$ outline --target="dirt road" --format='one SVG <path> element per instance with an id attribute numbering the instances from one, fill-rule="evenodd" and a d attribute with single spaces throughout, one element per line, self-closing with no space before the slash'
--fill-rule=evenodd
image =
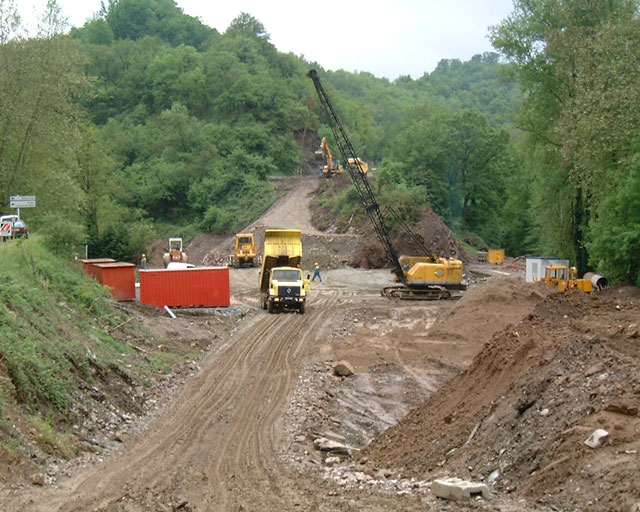
<path id="1" fill-rule="evenodd" d="M 2 497 L 2 509 L 9 511 L 48 511 L 237 510 L 332 510 L 351 509 L 350 500 L 357 502 L 359 510 L 398 510 L 398 496 L 356 491 L 337 494 L 326 484 L 300 475 L 277 455 L 284 436 L 283 416 L 305 356 L 319 344 L 318 334 L 327 331 L 333 313 L 351 294 L 327 287 L 316 291 L 306 315 L 290 314 L 271 315 L 258 311 L 214 353 L 203 362 L 201 371 L 186 386 L 170 407 L 145 433 L 125 443 L 120 451 L 72 478 L 57 485 L 23 494 L 17 491 Z M 419 504 L 419 498 L 409 496 L 402 499 L 408 506 Z M 249 277 L 246 272 L 239 280 L 239 284 Z"/>

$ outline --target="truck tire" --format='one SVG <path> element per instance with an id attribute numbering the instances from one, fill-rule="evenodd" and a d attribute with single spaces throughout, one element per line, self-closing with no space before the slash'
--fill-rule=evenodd
<path id="1" fill-rule="evenodd" d="M 264 296 L 261 296 L 261 308 L 264 310 L 268 309 L 267 308 L 267 302 Z"/>
<path id="2" fill-rule="evenodd" d="M 275 310 L 274 306 L 272 302 L 267 302 L 267 311 L 269 314 L 273 314 L 275 311 Z"/>
<path id="3" fill-rule="evenodd" d="M 305 308 L 306 304 L 305 302 L 301 302 L 299 306 L 299 314 L 304 314 L 305 312 Z"/>

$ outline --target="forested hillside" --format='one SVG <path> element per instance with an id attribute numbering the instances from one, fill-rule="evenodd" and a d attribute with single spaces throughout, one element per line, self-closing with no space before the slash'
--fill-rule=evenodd
<path id="1" fill-rule="evenodd" d="M 317 171 L 305 156 L 320 137 L 331 135 L 305 72 L 316 67 L 359 154 L 374 166 L 386 197 L 403 199 L 405 214 L 430 205 L 456 233 L 480 247 L 503 246 L 513 255 L 539 251 L 570 257 L 582 271 L 600 266 L 610 277 L 638 282 L 638 265 L 633 256 L 640 249 L 638 194 L 638 57 L 637 1 L 568 2 L 555 0 L 515 1 L 513 15 L 490 31 L 497 53 L 479 54 L 466 63 L 444 58 L 434 71 L 414 80 L 407 76 L 392 82 L 364 72 L 328 71 L 297 56 L 277 51 L 261 21 L 241 12 L 222 34 L 183 12 L 172 0 L 113 0 L 82 27 L 66 31 L 56 2 L 50 2 L 37 37 L 24 36 L 12 2 L 0 3 L 0 131 L 0 201 L 7 206 L 9 194 L 37 194 L 38 209 L 23 214 L 36 230 L 58 232 L 64 250 L 86 241 L 92 253 L 134 261 L 155 237 L 190 236 L 198 232 L 232 233 L 258 216 L 276 198 L 267 177 Z"/>

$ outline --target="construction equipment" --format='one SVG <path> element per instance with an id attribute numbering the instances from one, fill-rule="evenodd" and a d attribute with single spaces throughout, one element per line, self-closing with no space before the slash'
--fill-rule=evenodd
<path id="1" fill-rule="evenodd" d="M 343 168 L 340 164 L 338 160 L 335 160 L 327 142 L 325 137 L 323 137 L 320 145 L 319 149 L 315 151 L 316 158 L 321 159 L 327 163 L 322 167 L 322 173 L 325 177 L 329 177 L 343 172 Z"/>
<path id="2" fill-rule="evenodd" d="M 360 157 L 357 157 L 360 169 L 362 169 L 362 172 L 367 173 L 369 169 L 368 163 L 364 162 Z M 347 162 L 349 166 L 356 166 L 354 158 L 348 158 Z"/>
<path id="3" fill-rule="evenodd" d="M 285 310 L 296 310 L 301 314 L 305 313 L 306 298 L 309 290 L 309 284 L 300 267 L 302 253 L 301 230 L 270 229 L 265 231 L 265 236 L 262 266 L 259 279 L 261 296 L 261 307 L 271 313 Z"/>
<path id="4" fill-rule="evenodd" d="M 452 298 L 451 290 L 465 290 L 467 285 L 462 282 L 462 261 L 455 259 L 441 258 L 425 248 L 425 256 L 415 257 L 406 256 L 398 257 L 390 237 L 382 212 L 370 186 L 362 165 L 328 97 L 315 70 L 309 70 L 308 75 L 312 80 L 339 148 L 343 161 L 352 162 L 347 168 L 364 208 L 372 223 L 377 235 L 387 254 L 395 279 L 402 285 L 386 287 L 382 290 L 382 294 L 390 298 L 421 300 L 443 299 Z M 402 222 L 404 228 L 414 240 L 418 240 L 418 236 L 410 230 L 406 224 Z"/>
<path id="5" fill-rule="evenodd" d="M 488 263 L 493 264 L 503 264 L 505 260 L 505 249 L 489 249 L 487 257 Z"/>
<path id="6" fill-rule="evenodd" d="M 180 262 L 187 263 L 187 256 L 185 252 L 183 252 L 183 245 L 182 238 L 168 238 L 168 252 L 163 254 L 163 259 L 164 267 L 166 268 L 170 262 Z"/>
<path id="7" fill-rule="evenodd" d="M 560 291 L 565 291 L 569 289 L 577 289 L 590 294 L 593 290 L 592 280 L 587 278 L 583 279 L 579 279 L 577 276 L 577 267 L 568 267 L 563 265 L 561 266 L 547 266 L 545 269 L 545 276 L 540 279 L 548 285 L 554 286 Z"/>
<path id="8" fill-rule="evenodd" d="M 257 248 L 254 242 L 254 237 L 252 233 L 241 233 L 236 234 L 235 241 L 234 253 L 231 258 L 231 265 L 237 268 L 245 266 L 255 266 L 257 259 Z"/>

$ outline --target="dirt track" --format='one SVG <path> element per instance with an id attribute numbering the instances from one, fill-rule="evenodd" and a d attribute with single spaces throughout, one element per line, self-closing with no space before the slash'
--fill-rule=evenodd
<path id="1" fill-rule="evenodd" d="M 304 355 L 314 350 L 320 340 L 316 336 L 326 328 L 332 314 L 349 296 L 343 292 L 328 290 L 317 295 L 304 316 L 295 314 L 270 315 L 257 313 L 204 362 L 200 373 L 190 381 L 168 410 L 145 433 L 125 444 L 120 452 L 57 486 L 24 496 L 16 495 L 3 503 L 3 510 L 64 511 L 109 510 L 171 510 L 182 505 L 182 510 L 337 510 L 351 508 L 348 499 L 355 499 L 360 510 L 397 509 L 397 497 L 358 492 L 334 495 L 319 482 L 301 476 L 276 456 L 284 437 L 283 416 Z M 409 497 L 402 501 L 416 504 L 416 498 Z M 246 278 L 241 273 L 238 285 Z"/>

